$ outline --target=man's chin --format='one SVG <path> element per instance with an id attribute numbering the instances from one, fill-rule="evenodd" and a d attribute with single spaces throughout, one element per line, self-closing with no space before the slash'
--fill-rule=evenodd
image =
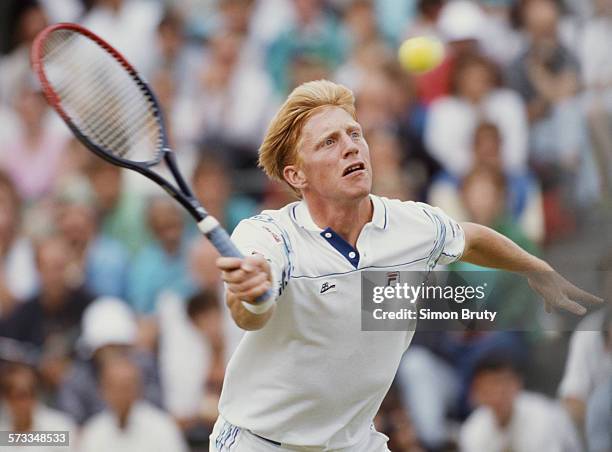
<path id="1" fill-rule="evenodd" d="M 347 190 L 347 198 L 353 200 L 357 201 L 370 195 L 371 191 L 371 187 L 364 185 L 362 186 L 354 186 Z"/>

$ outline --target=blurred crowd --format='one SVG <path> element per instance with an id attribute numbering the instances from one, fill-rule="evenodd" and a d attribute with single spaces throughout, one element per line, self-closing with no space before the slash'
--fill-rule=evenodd
<path id="1" fill-rule="evenodd" d="M 68 21 L 82 23 L 121 51 L 151 84 L 163 108 L 173 149 L 199 200 L 231 231 L 242 218 L 294 201 L 289 189 L 266 180 L 257 166 L 257 150 L 272 115 L 294 87 L 308 80 L 329 78 L 354 90 L 358 116 L 371 151 L 375 194 L 437 205 L 458 221 L 474 221 L 491 227 L 541 256 L 579 234 L 588 218 L 606 218 L 596 253 L 582 258 L 588 270 L 611 270 L 610 243 L 603 240 L 612 208 L 612 51 L 612 0 L 1 0 L 0 5 L 0 431 L 69 430 L 74 451 L 206 451 L 227 361 L 242 335 L 223 306 L 221 277 L 214 264 L 217 254 L 178 205 L 153 183 L 103 162 L 85 150 L 49 108 L 30 69 L 29 51 L 36 34 L 50 23 Z M 542 452 L 611 452 L 612 401 L 612 315 L 604 310 L 590 314 L 573 334 L 502 332 L 417 333 L 375 422 L 390 438 L 391 451 Z M 404 38 L 425 35 L 443 40 L 446 50 L 443 63 L 432 71 L 417 76 L 401 70 L 395 55 Z M 610 299 L 612 282 L 603 276 L 593 290 Z"/>

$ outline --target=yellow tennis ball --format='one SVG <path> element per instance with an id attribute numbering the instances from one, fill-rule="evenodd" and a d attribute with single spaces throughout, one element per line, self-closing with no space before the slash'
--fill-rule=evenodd
<path id="1" fill-rule="evenodd" d="M 405 40 L 400 47 L 398 53 L 398 58 L 401 65 L 407 71 L 418 74 L 426 72 L 434 68 L 440 64 L 444 57 L 444 45 L 437 39 L 429 37 L 416 37 Z"/>

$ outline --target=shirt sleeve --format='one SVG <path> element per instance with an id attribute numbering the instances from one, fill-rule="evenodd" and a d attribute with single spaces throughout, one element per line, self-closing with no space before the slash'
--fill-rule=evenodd
<path id="1" fill-rule="evenodd" d="M 435 228 L 435 238 L 432 250 L 428 259 L 428 264 L 430 268 L 440 265 L 447 265 L 460 259 L 463 253 L 465 246 L 465 237 L 464 232 L 459 223 L 454 220 L 447 215 L 439 208 L 430 206 L 423 203 L 416 203 L 433 224 Z"/>
<path id="2" fill-rule="evenodd" d="M 261 254 L 270 264 L 273 281 L 273 294 L 277 298 L 281 295 L 289 279 L 290 265 L 290 246 L 288 237 L 286 233 L 270 216 L 259 215 L 249 219 L 241 221 L 235 229 L 232 235 L 232 239 L 240 251 L 246 256 L 256 254 Z"/>

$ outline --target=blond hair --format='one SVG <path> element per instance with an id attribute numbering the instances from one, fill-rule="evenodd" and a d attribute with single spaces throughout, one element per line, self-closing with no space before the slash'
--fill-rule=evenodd
<path id="1" fill-rule="evenodd" d="M 327 80 L 318 80 L 304 83 L 293 90 L 272 120 L 262 144 L 259 149 L 259 165 L 270 178 L 277 181 L 286 182 L 283 175 L 283 171 L 286 166 L 298 163 L 298 149 L 300 142 L 302 128 L 307 121 L 319 108 L 327 106 L 336 106 L 345 110 L 354 118 L 356 118 L 353 93 L 347 88 Z"/>

